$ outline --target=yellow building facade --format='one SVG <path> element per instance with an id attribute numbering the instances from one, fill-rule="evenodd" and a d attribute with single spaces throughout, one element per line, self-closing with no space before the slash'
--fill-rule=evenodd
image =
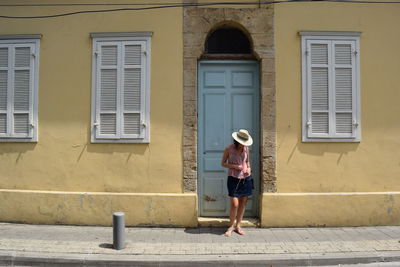
<path id="1" fill-rule="evenodd" d="M 0 137 L 0 221 L 55 224 L 110 225 L 114 211 L 125 211 L 127 225 L 197 226 L 200 216 L 199 205 L 203 198 L 199 196 L 197 143 L 199 137 L 197 98 L 198 62 L 204 59 L 204 46 L 210 33 L 221 26 L 236 27 L 246 34 L 251 42 L 254 57 L 259 61 L 260 92 L 260 130 L 259 185 L 256 212 L 262 227 L 315 226 L 396 225 L 400 223 L 400 208 L 396 203 L 400 198 L 400 152 L 400 127 L 396 115 L 400 113 L 399 96 L 400 72 L 400 37 L 395 26 L 400 24 L 400 4 L 297 2 L 270 4 L 246 2 L 235 5 L 215 5 L 210 1 L 185 2 L 169 7 L 169 1 L 159 1 L 157 5 L 97 6 L 60 5 L 56 6 L 6 6 L 27 3 L 3 0 L 0 15 L 0 48 L 11 49 L 13 44 L 35 39 L 38 43 L 34 60 L 37 64 L 36 119 L 32 130 L 37 133 L 37 140 L 6 136 Z M 340 141 L 304 141 L 303 96 L 304 88 L 302 40 L 306 34 L 337 36 L 357 33 L 359 85 L 359 139 Z M 128 71 L 134 68 L 140 69 L 149 76 L 142 77 L 142 100 L 150 110 L 144 111 L 145 122 L 140 121 L 149 132 L 148 141 L 139 137 L 115 139 L 96 139 L 96 115 L 110 117 L 112 113 L 96 110 L 97 101 L 96 86 L 103 86 L 101 77 L 97 79 L 96 73 L 106 70 Z M 96 62 L 96 45 L 102 41 L 107 45 L 118 47 L 118 55 L 126 62 L 114 67 L 101 61 L 107 50 L 101 50 L 101 60 Z M 128 46 L 139 45 L 144 49 L 141 63 L 128 63 Z M 39 18 L 8 18 L 13 17 L 36 17 L 66 13 L 66 16 Z M 0 71 L 7 73 L 23 69 L 5 66 Z M 197 21 L 210 17 L 215 19 L 203 24 Z M 122 77 L 116 84 L 128 83 Z M 107 12 L 85 12 L 111 9 Z M 52 4 L 66 4 L 60 0 Z M 18 57 L 10 52 L 9 58 Z M 66 1 L 78 5 L 79 1 Z M 8 84 L 2 87 L 14 89 Z M 47 3 L 36 1 L 38 5 Z"/>

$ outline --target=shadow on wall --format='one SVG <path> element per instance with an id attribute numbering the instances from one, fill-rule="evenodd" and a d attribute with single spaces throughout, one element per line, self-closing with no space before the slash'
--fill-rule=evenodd
<path id="1" fill-rule="evenodd" d="M 76 160 L 78 163 L 81 159 L 85 151 L 89 153 L 101 153 L 105 154 L 122 153 L 128 154 L 126 161 L 127 164 L 133 155 L 144 155 L 150 148 L 149 144 L 127 143 L 112 144 L 108 143 L 92 143 L 88 142 L 88 143 L 76 146 L 83 146 Z"/>
<path id="2" fill-rule="evenodd" d="M 76 162 L 80 161 L 84 153 L 84 152 L 93 153 L 114 154 L 112 153 L 128 154 L 126 161 L 127 164 L 132 156 L 133 155 L 144 155 L 150 148 L 149 144 L 131 143 L 91 143 L 90 140 L 91 136 L 90 129 L 88 129 L 86 143 L 72 144 L 73 148 L 77 149 L 81 148 L 78 156 Z M 23 155 L 36 149 L 40 146 L 40 140 L 36 143 L 20 143 L 16 142 L 4 143 L 0 143 L 0 155 L 17 154 L 16 163 L 18 163 L 23 157 Z"/>
<path id="3" fill-rule="evenodd" d="M 287 163 L 291 161 L 296 150 L 300 152 L 301 154 L 305 154 L 315 156 L 323 156 L 325 153 L 338 154 L 337 165 L 339 165 L 341 160 L 343 156 L 351 152 L 357 151 L 359 147 L 359 143 L 342 143 L 338 142 L 326 143 L 315 143 L 301 142 L 300 140 L 294 145 L 288 158 Z"/>
<path id="4" fill-rule="evenodd" d="M 16 163 L 20 162 L 18 161 L 24 156 L 22 155 L 30 151 L 33 151 L 37 145 L 37 143 L 1 143 L 0 151 L 0 155 L 7 154 L 18 154 L 17 158 L 16 159 Z"/>
<path id="5" fill-rule="evenodd" d="M 134 155 L 144 155 L 146 152 L 146 150 L 150 150 L 150 147 L 148 143 L 141 144 L 141 143 L 90 143 L 91 137 L 91 129 L 89 128 L 87 132 L 87 143 L 83 145 L 82 149 L 77 159 L 78 163 L 85 151 L 89 153 L 101 153 L 105 154 L 122 153 L 128 154 L 126 161 L 127 164 L 134 153 Z"/>
<path id="6" fill-rule="evenodd" d="M 283 128 L 280 132 L 281 139 L 277 147 L 277 152 L 278 154 L 284 144 L 291 141 L 291 136 L 292 138 L 295 133 L 297 137 L 296 143 L 293 146 L 286 162 L 288 164 L 290 163 L 296 151 L 300 152 L 300 154 L 304 154 L 314 156 L 322 156 L 326 153 L 334 154 L 338 154 L 337 165 L 339 165 L 342 157 L 350 152 L 354 152 L 359 149 L 360 143 L 358 142 L 302 142 L 302 133 L 300 129 L 294 130 L 290 123 L 284 130 Z"/>

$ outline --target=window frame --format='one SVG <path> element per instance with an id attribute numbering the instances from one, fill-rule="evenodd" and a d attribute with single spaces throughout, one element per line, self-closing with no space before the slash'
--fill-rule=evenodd
<path id="1" fill-rule="evenodd" d="M 301 50 L 302 72 L 302 142 L 361 142 L 361 118 L 360 71 L 360 32 L 346 32 L 314 31 L 300 31 L 299 34 L 301 37 Z M 309 41 L 332 42 L 350 42 L 354 43 L 355 50 L 351 52 L 355 53 L 355 59 L 352 77 L 352 81 L 354 82 L 353 95 L 355 99 L 351 99 L 354 105 L 353 109 L 355 121 L 353 121 L 354 132 L 353 137 L 341 137 L 336 134 L 323 136 L 310 136 L 309 131 L 309 116 L 311 113 L 311 95 L 308 86 L 310 79 L 308 71 L 308 45 Z M 331 97 L 335 90 L 332 86 L 332 77 L 329 75 L 333 74 L 328 70 L 329 80 L 328 94 L 330 102 L 334 102 Z M 328 111 L 329 122 L 331 118 L 329 114 L 336 112 L 335 105 L 330 105 Z M 332 65 L 331 55 L 328 55 L 330 61 L 327 65 Z M 331 128 L 333 123 L 329 123 L 328 127 Z"/>
<path id="2" fill-rule="evenodd" d="M 150 143 L 150 87 L 151 53 L 151 40 L 152 32 L 130 32 L 126 33 L 91 33 L 92 43 L 92 97 L 91 120 L 91 143 Z M 98 53 L 97 48 L 101 43 L 111 43 L 113 42 L 123 46 L 124 42 L 130 42 L 130 41 L 143 43 L 145 50 L 145 59 L 143 71 L 144 71 L 144 87 L 142 91 L 145 93 L 141 95 L 141 102 L 143 113 L 140 113 L 144 116 L 143 125 L 143 132 L 142 137 L 126 137 L 121 132 L 120 137 L 112 138 L 108 137 L 100 138 L 96 136 L 96 131 L 98 131 L 97 116 L 99 90 L 97 86 L 98 64 L 96 53 Z M 117 107 L 122 108 L 123 91 L 120 99 L 117 99 Z M 117 127 L 122 123 L 122 119 L 117 113 Z M 116 71 L 121 71 L 118 67 Z M 122 54 L 121 57 L 123 59 Z"/>
<path id="3" fill-rule="evenodd" d="M 38 142 L 38 105 L 39 83 L 39 76 L 40 54 L 40 40 L 42 36 L 41 34 L 18 34 L 14 35 L 0 35 L 0 46 L 17 47 L 25 47 L 23 46 L 31 47 L 31 51 L 33 58 L 33 65 L 29 67 L 32 72 L 30 75 L 30 85 L 31 89 L 30 96 L 29 117 L 31 121 L 30 125 L 27 126 L 30 127 L 30 134 L 27 136 L 9 133 L 11 134 L 8 136 L 0 136 L 0 143 L 16 142 L 21 143 L 34 143 Z M 13 94 L 15 87 L 9 89 L 7 88 L 8 94 L 10 89 Z M 11 79 L 9 74 L 7 78 L 9 83 Z M 7 126 L 11 122 L 7 118 Z M 12 111 L 8 108 L 7 114 Z M 9 67 L 6 68 L 10 71 Z M 9 50 L 9 55 L 11 54 Z M 15 59 L 15 53 L 14 56 Z"/>

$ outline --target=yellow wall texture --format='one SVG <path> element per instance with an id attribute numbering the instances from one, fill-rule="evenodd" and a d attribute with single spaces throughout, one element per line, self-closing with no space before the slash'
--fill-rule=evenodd
<path id="1" fill-rule="evenodd" d="M 146 11 L 128 11 L 105 13 L 82 14 L 58 18 L 18 20 L 14 19 L 0 19 L 0 34 L 43 34 L 40 44 L 39 111 L 39 141 L 35 143 L 0 143 L 0 188 L 5 189 L 77 191 L 89 192 L 182 193 L 182 74 L 182 8 L 171 8 Z M 151 142 L 147 144 L 90 144 L 92 52 L 92 41 L 89 34 L 93 32 L 136 32 L 139 31 L 153 31 L 151 42 Z M 1 7 L 1 15 L 25 16 L 55 14 L 81 10 L 107 9 L 116 7 L 89 6 L 84 7 Z M 3 1 L 2 3 L 20 3 L 15 1 Z M 54 1 L 51 3 L 60 3 L 66 1 Z M 75 4 L 80 1 L 68 1 Z"/>
<path id="2" fill-rule="evenodd" d="M 195 194 L 177 194 L 131 193 L 117 193 L 71 192 L 28 190 L 10 190 L 0 189 L 0 221 L 5 221 L 44 224 L 100 225 L 112 225 L 112 212 L 121 211 L 125 213 L 125 222 L 127 226 L 159 225 L 168 226 L 197 226 L 196 207 L 197 206 Z"/>
<path id="3" fill-rule="evenodd" d="M 398 204 L 400 200 L 400 192 L 387 192 L 383 193 L 377 192 L 358 192 L 354 193 L 265 193 L 262 197 L 262 208 L 261 225 L 264 227 L 318 227 L 357 226 L 388 225 L 399 225 L 400 219 L 400 208 Z"/>
<path id="4" fill-rule="evenodd" d="M 276 89 L 277 111 L 277 188 L 279 193 L 292 192 L 375 192 L 400 191 L 400 184 L 398 180 L 400 176 L 400 126 L 398 116 L 400 109 L 399 101 L 400 97 L 400 36 L 396 25 L 400 25 L 400 5 L 380 4 L 318 3 L 288 3 L 275 6 Z M 301 39 L 297 32 L 302 30 L 325 31 L 361 31 L 360 44 L 361 116 L 361 143 L 301 143 Z"/>

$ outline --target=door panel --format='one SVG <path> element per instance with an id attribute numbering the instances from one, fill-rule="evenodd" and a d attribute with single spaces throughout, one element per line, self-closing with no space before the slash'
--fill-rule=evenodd
<path id="1" fill-rule="evenodd" d="M 204 128 L 205 136 L 204 134 L 205 148 L 204 153 L 215 151 L 220 151 L 224 149 L 224 133 L 226 121 L 225 122 L 224 118 L 226 111 L 225 94 L 208 94 L 204 96 L 204 110 L 206 110 L 205 116 L 205 120 L 207 123 L 207 127 Z"/>
<path id="2" fill-rule="evenodd" d="M 216 171 L 225 171 L 225 170 L 221 165 L 221 158 L 204 158 L 204 170 L 205 172 Z"/>
<path id="3" fill-rule="evenodd" d="M 232 71 L 232 87 L 235 88 L 249 88 L 250 90 L 253 88 L 254 82 L 254 73 L 252 72 L 244 71 L 238 72 L 240 71 Z"/>
<path id="4" fill-rule="evenodd" d="M 204 186 L 205 192 L 207 192 L 204 197 L 204 207 L 203 205 L 204 212 L 215 213 L 225 213 L 226 211 L 226 199 L 223 194 L 224 192 L 223 187 L 224 179 L 220 178 L 209 178 L 205 177 L 204 180 Z"/>
<path id="5" fill-rule="evenodd" d="M 258 216 L 259 182 L 259 83 L 259 70 L 257 61 L 200 61 L 198 76 L 198 178 L 199 210 L 200 216 L 229 216 L 230 202 L 226 188 L 227 178 L 227 170 L 220 165 L 221 158 L 225 147 L 233 142 L 231 133 L 240 129 L 247 129 L 253 137 L 254 143 L 250 149 L 250 155 L 255 187 L 253 195 L 248 201 L 245 216 Z"/>
<path id="6" fill-rule="evenodd" d="M 204 87 L 207 88 L 225 88 L 226 86 L 226 72 L 224 71 L 208 71 L 204 72 Z"/>
<path id="7" fill-rule="evenodd" d="M 253 112 L 251 108 L 248 108 L 254 106 L 253 101 L 254 96 L 251 94 L 232 94 L 232 107 L 231 105 L 232 113 L 232 123 L 234 129 L 248 129 L 249 133 L 253 133 L 254 129 L 253 120 L 247 118 L 252 118 Z"/>

